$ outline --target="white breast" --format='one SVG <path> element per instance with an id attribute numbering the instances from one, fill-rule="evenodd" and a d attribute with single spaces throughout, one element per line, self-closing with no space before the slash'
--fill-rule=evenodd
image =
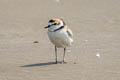
<path id="1" fill-rule="evenodd" d="M 64 29 L 54 32 L 48 31 L 48 35 L 51 42 L 59 48 L 65 48 L 67 46 L 72 45 L 70 44 L 74 41 L 73 40 L 67 33 L 65 27 Z"/>

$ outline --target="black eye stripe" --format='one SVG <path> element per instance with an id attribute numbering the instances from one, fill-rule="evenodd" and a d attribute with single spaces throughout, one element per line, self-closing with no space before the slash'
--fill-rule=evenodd
<path id="1" fill-rule="evenodd" d="M 57 25 L 57 23 L 52 24 L 55 25 Z"/>
<path id="2" fill-rule="evenodd" d="M 52 25 L 59 25 L 61 23 L 55 23 Z"/>

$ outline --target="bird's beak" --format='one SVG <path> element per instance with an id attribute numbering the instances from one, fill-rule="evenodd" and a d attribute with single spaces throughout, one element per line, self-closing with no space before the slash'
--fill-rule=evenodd
<path id="1" fill-rule="evenodd" d="M 45 28 L 45 29 L 50 27 L 50 25 L 47 26 L 43 28 Z"/>

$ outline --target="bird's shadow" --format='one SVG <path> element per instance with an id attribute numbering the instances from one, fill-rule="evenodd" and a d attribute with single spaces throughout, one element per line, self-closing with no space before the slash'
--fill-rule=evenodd
<path id="1" fill-rule="evenodd" d="M 42 66 L 55 65 L 57 63 L 55 62 L 46 62 L 44 63 L 39 63 L 33 64 L 29 64 L 21 66 L 19 67 L 35 67 Z M 60 63 L 62 62 L 58 62 L 58 64 Z"/>

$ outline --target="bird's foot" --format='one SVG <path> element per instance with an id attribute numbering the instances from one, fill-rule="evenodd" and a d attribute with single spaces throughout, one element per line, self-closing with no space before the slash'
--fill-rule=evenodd
<path id="1" fill-rule="evenodd" d="M 56 64 L 58 64 L 57 60 L 55 63 Z"/>
<path id="2" fill-rule="evenodd" d="M 67 64 L 67 62 L 63 61 L 62 60 L 61 64 Z"/>

